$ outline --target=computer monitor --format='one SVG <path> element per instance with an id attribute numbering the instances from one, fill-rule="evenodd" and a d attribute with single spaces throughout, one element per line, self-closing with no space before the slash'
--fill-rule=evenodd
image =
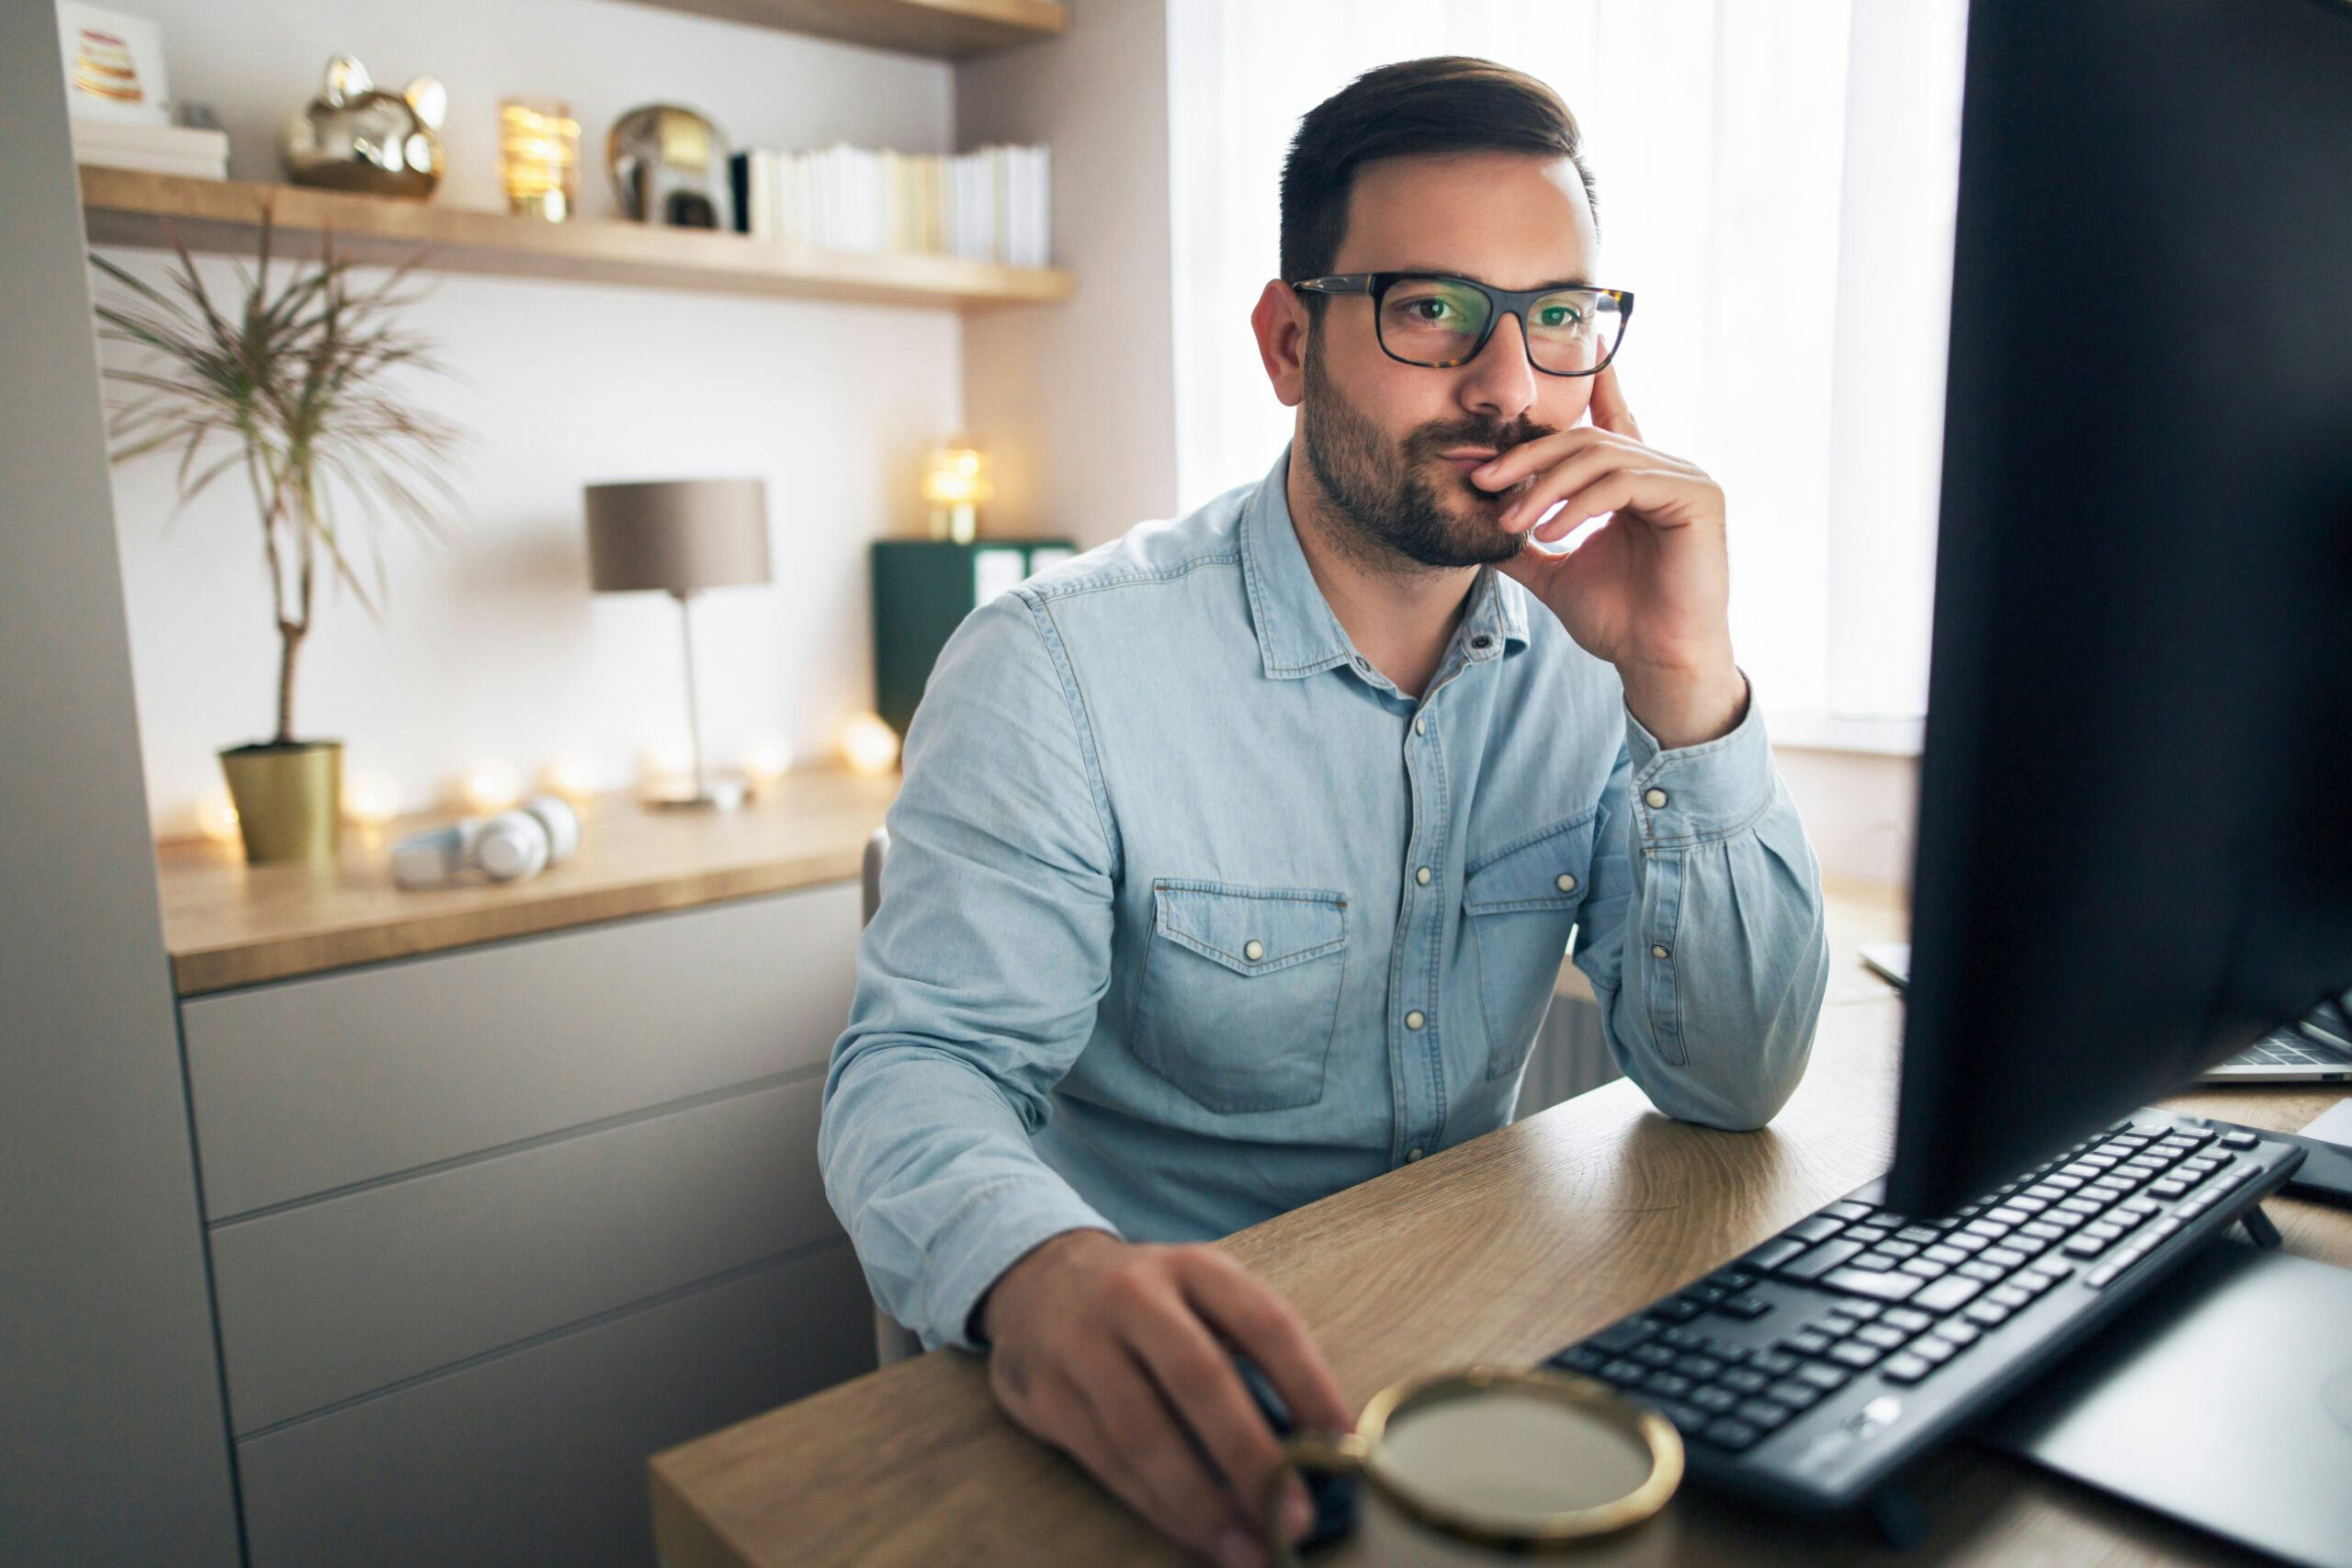
<path id="1" fill-rule="evenodd" d="M 1914 875 L 1914 943 L 1891 1208 L 1942 1214 L 2198 1074 L 2352 981 L 2352 3 L 2327 0 L 1975 0 L 1969 16 L 1929 694 Z"/>

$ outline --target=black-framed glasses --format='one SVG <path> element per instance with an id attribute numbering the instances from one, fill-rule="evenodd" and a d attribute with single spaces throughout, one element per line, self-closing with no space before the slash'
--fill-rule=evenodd
<path id="1" fill-rule="evenodd" d="M 1459 276 L 1381 271 L 1322 276 L 1292 283 L 1295 289 L 1330 295 L 1368 295 L 1373 299 L 1378 344 L 1389 357 L 1415 367 L 1447 368 L 1469 363 L 1482 351 L 1498 321 L 1506 313 L 1518 317 L 1531 365 L 1544 374 L 1569 377 L 1595 375 L 1610 364 L 1620 345 L 1634 303 L 1631 291 L 1584 287 L 1566 287 L 1521 291 L 1501 289 Z"/>

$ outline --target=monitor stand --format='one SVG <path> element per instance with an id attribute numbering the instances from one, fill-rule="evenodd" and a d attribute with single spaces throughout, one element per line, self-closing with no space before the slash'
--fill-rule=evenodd
<path id="1" fill-rule="evenodd" d="M 2211 1245 L 1982 1426 L 1975 1437 L 2056 1472 L 2247 1545 L 2300 1562 L 2352 1565 L 2352 1271 L 2232 1239 Z"/>

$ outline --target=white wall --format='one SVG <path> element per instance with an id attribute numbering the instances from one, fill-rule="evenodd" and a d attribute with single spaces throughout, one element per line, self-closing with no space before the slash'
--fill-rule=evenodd
<path id="1" fill-rule="evenodd" d="M 967 318 L 964 377 L 967 416 L 992 453 L 999 499 L 984 513 L 984 532 L 1065 534 L 1091 546 L 1116 536 L 1138 521 L 1172 516 L 1177 509 L 1170 231 L 1166 0 L 1079 0 L 1065 36 L 983 58 L 961 67 L 956 86 L 956 132 L 962 147 L 997 141 L 1046 143 L 1052 150 L 1052 255 L 1078 275 L 1077 297 L 1064 304 L 980 312 Z M 1227 482 L 1258 478 L 1272 451 L 1257 467 Z"/>
<path id="2" fill-rule="evenodd" d="M 632 778 L 639 749 L 684 733 L 675 608 L 658 594 L 594 599 L 587 592 L 578 491 L 593 479 L 758 473 L 768 481 L 778 582 L 708 595 L 696 608 L 707 739 L 717 761 L 771 733 L 805 757 L 825 750 L 841 718 L 872 703 L 865 545 L 875 536 L 922 529 L 921 453 L 962 423 L 962 326 L 954 311 L 763 299 L 553 282 L 451 276 L 412 313 L 458 378 L 431 390 L 435 408 L 473 431 L 459 542 L 444 552 L 388 532 L 389 615 L 379 630 L 353 601 L 325 596 L 297 687 L 298 728 L 346 740 L 346 773 L 387 774 L 406 807 L 428 805 L 478 761 L 502 760 L 524 773 L 569 752 L 612 785 Z M 945 64 L 600 0 L 413 0 L 375 8 L 328 7 L 296 0 L 121 0 L 162 26 L 174 96 L 210 102 L 232 135 L 233 177 L 277 180 L 276 129 L 335 51 L 354 52 L 382 83 L 430 71 L 449 86 L 448 170 L 436 201 L 499 208 L 494 151 L 497 101 L 508 93 L 567 96 L 583 129 L 582 208 L 594 217 L 614 209 L 602 163 L 603 134 L 622 109 L 667 97 L 708 112 L 738 144 L 814 145 L 839 139 L 917 151 L 950 150 L 956 81 Z M 151 807 L 159 831 L 186 831 L 196 802 L 220 786 L 214 750 L 268 733 L 277 647 L 250 500 L 225 485 L 172 521 L 170 462 L 153 459 L 116 472 L 115 491 Z M 108 253 L 152 276 L 157 252 Z"/>

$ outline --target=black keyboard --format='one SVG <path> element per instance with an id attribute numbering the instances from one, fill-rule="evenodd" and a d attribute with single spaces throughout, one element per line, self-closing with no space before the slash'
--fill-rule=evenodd
<path id="1" fill-rule="evenodd" d="M 1843 1509 L 2015 1391 L 2285 1181 L 2303 1156 L 2294 1145 L 2150 1110 L 2140 1112 L 1949 1216 L 1922 1222 L 1885 1210 L 1877 1181 L 1802 1220 L 1731 1264 L 1563 1350 L 1549 1364 L 1609 1384 L 1665 1414 L 1684 1434 L 1692 1477 L 1784 1506 Z"/>

